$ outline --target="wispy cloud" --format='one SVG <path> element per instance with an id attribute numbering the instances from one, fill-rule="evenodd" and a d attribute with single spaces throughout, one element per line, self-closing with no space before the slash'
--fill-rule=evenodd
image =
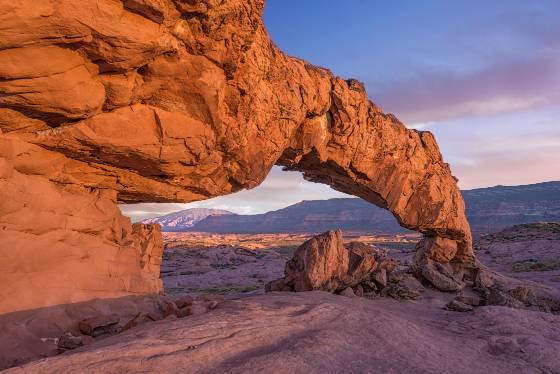
<path id="1" fill-rule="evenodd" d="M 560 179 L 560 109 L 543 109 L 517 113 L 503 114 L 481 117 L 475 121 L 469 118 L 441 123 L 431 129 L 437 138 L 446 161 L 450 163 L 453 173 L 458 177 L 461 188 L 472 188 L 504 184 L 521 184 Z"/>
<path id="2" fill-rule="evenodd" d="M 405 121 L 414 124 L 432 123 L 456 118 L 471 117 L 519 111 L 557 105 L 560 105 L 560 58 L 556 52 L 548 52 L 540 56 L 513 61 L 499 61 L 488 67 L 474 72 L 463 73 L 430 70 L 418 71 L 414 77 L 406 81 L 395 82 L 375 89 L 372 95 L 383 109 L 394 113 Z"/>

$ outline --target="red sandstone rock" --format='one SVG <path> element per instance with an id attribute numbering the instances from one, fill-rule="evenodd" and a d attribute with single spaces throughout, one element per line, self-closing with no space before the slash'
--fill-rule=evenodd
<path id="1" fill-rule="evenodd" d="M 297 248 L 292 258 L 286 264 L 284 278 L 268 283 L 266 289 L 268 291 L 294 291 L 299 292 L 304 291 L 321 290 L 331 292 L 340 291 L 347 288 L 358 287 L 362 290 L 358 293 L 363 295 L 363 289 L 360 283 L 366 282 L 366 286 L 374 274 L 392 270 L 393 263 L 386 260 L 377 253 L 374 248 L 362 243 L 354 242 L 344 245 L 341 230 L 326 232 L 310 239 Z M 389 269 L 381 266 L 388 265 Z M 377 261 L 383 259 L 382 263 Z"/>
<path id="2" fill-rule="evenodd" d="M 560 316 L 504 307 L 483 307 L 469 313 L 448 312 L 439 307 L 445 305 L 445 295 L 441 294 L 415 302 L 397 303 L 386 299 L 368 300 L 338 296 L 323 292 L 269 294 L 228 302 L 213 312 L 186 318 L 145 325 L 134 331 L 109 337 L 70 354 L 43 359 L 8 370 L 5 374 L 81 373 L 91 371 L 107 373 L 167 373 L 180 372 L 213 373 L 253 373 L 270 372 L 338 374 L 343 373 L 445 373 L 451 374 L 520 373 L 560 373 Z"/>
<path id="3" fill-rule="evenodd" d="M 403 226 L 429 236 L 421 244 L 423 260 L 472 264 L 473 256 L 470 231 L 459 189 L 431 134 L 408 129 L 392 115 L 384 113 L 369 100 L 361 83 L 336 77 L 329 71 L 284 54 L 270 41 L 262 21 L 263 0 L 190 1 L 178 0 L 26 0 L 0 2 L 0 234 L 3 284 L 14 284 L 14 288 L 0 293 L 2 312 L 121 294 L 159 292 L 158 265 L 161 252 L 158 230 L 138 226 L 135 230 L 114 206 L 118 202 L 189 202 L 226 194 L 260 185 L 274 164 L 303 172 L 306 179 L 322 183 L 390 210 Z M 38 284 L 48 291 L 38 297 Z M 22 258 L 35 259 L 28 265 Z"/>
<path id="4" fill-rule="evenodd" d="M 104 298 L 143 293 L 157 293 L 162 290 L 159 269 L 163 248 L 159 226 L 153 225 L 131 224 L 130 220 L 121 214 L 110 191 L 102 190 L 92 190 L 72 184 L 57 184 L 35 174 L 33 170 L 47 170 L 60 159 L 49 151 L 28 152 L 25 143 L 0 138 L 0 153 L 8 158 L 0 158 L 0 253 L 2 260 L 0 264 L 0 282 L 10 287 L 0 287 L 0 313 L 85 300 L 92 298 Z M 33 160 L 31 164 L 12 162 L 14 154 Z"/>

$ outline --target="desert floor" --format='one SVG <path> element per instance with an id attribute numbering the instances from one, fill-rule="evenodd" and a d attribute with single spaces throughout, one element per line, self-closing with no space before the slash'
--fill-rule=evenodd
<path id="1" fill-rule="evenodd" d="M 458 295 L 425 289 L 419 300 L 397 300 L 382 297 L 372 298 L 348 297 L 321 292 L 287 293 L 263 293 L 264 283 L 282 276 L 285 262 L 297 246 L 307 238 L 308 234 L 258 235 L 232 235 L 167 233 L 162 275 L 167 297 L 193 296 L 221 300 L 216 309 L 182 318 L 170 317 L 158 321 L 144 323 L 115 335 L 96 339 L 77 349 L 12 368 L 8 372 L 27 373 L 104 372 L 212 373 L 217 372 L 240 373 L 266 372 L 281 373 L 343 373 L 347 372 L 402 373 L 560 373 L 560 316 L 553 313 L 497 306 L 481 306 L 464 313 L 446 310 L 444 305 Z M 477 256 L 487 266 L 506 275 L 555 292 L 560 291 L 560 233 L 535 225 L 477 238 Z M 38 353 L 51 355 L 57 335 L 49 329 L 36 327 L 38 314 L 18 317 L 19 329 L 11 328 L 11 341 L 16 342 L 15 334 L 28 343 L 40 337 L 45 340 L 35 345 L 35 355 L 27 351 L 28 361 Z M 381 237 L 346 234 L 346 240 L 365 241 L 384 249 L 404 266 L 411 261 L 416 237 Z M 106 304 L 87 305 L 88 310 L 107 311 Z M 54 316 L 69 315 L 66 310 L 50 312 Z M 116 301 L 112 311 L 124 309 Z M 39 344 L 50 345 L 50 350 L 41 348 Z M 150 304 L 152 299 L 145 299 L 142 305 Z"/>

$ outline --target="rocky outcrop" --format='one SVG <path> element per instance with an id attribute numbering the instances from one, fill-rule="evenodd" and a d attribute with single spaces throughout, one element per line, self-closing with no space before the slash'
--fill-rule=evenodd
<path id="1" fill-rule="evenodd" d="M 354 242 L 344 245 L 341 230 L 326 232 L 310 239 L 297 248 L 292 258 L 286 264 L 284 277 L 266 284 L 266 291 L 294 291 L 298 292 L 319 290 L 330 292 L 341 292 L 348 288 L 359 287 L 363 293 L 363 288 L 383 288 L 379 281 L 379 275 L 383 274 L 386 283 L 386 274 L 394 270 L 395 266 L 394 261 L 382 255 L 371 246 L 358 242 Z"/>
<path id="2" fill-rule="evenodd" d="M 34 161 L 28 168 L 45 169 L 53 158 L 60 160 L 57 154 L 19 141 L 0 139 L 0 195 L 0 283 L 6 286 L 0 288 L 0 314 L 43 306 L 75 302 L 93 298 L 107 298 L 132 294 L 161 292 L 160 267 L 163 246 L 159 225 L 131 224 L 130 219 L 122 215 L 116 205 L 114 193 L 106 190 L 92 190 L 73 184 L 57 184 L 39 176 L 16 170 L 23 165 L 19 161 L 19 157 L 31 157 Z"/>
<path id="3" fill-rule="evenodd" d="M 1 181 L 19 192 L 18 205 L 0 200 L 3 239 L 21 232 L 17 248 L 2 242 L 3 266 L 10 270 L 3 281 L 10 285 L 17 277 L 43 273 L 50 279 L 45 296 L 49 303 L 67 302 L 75 298 L 58 294 L 80 293 L 80 300 L 130 291 L 151 292 L 158 289 L 155 271 L 148 277 L 141 264 L 157 264 L 157 253 L 143 261 L 150 242 L 150 229 L 136 229 L 135 234 L 113 206 L 117 202 L 188 202 L 236 192 L 260 184 L 274 164 L 303 172 L 306 179 L 352 194 L 391 211 L 403 227 L 422 232 L 428 238 L 422 243 L 421 262 L 451 261 L 455 271 L 473 262 L 470 228 L 465 218 L 463 200 L 448 165 L 444 163 L 432 134 L 408 129 L 392 115 L 384 113 L 369 100 L 361 83 L 337 77 L 327 70 L 285 55 L 270 40 L 262 22 L 263 0 L 190 1 L 180 0 L 26 0 L 0 2 L 0 120 L 1 160 L 4 170 Z M 27 206 L 50 202 L 49 212 L 67 217 L 103 216 L 101 227 L 95 220 L 67 225 L 72 219 L 52 219 L 40 236 L 28 233 L 36 220 Z M 47 301 L 33 297 L 37 282 L 22 288 L 24 302 L 3 309 L 43 306 Z M 65 274 L 67 269 L 89 258 L 93 265 L 75 268 L 79 282 Z M 42 257 L 33 270 L 21 263 L 22 257 Z M 25 189 L 50 190 L 44 202 Z M 63 273 L 50 267 L 50 263 L 60 264 L 69 261 Z M 151 279 L 142 287 L 131 279 Z M 18 222 L 8 217 L 11 213 L 23 217 Z M 91 287 L 79 286 L 98 277 Z M 100 213 L 99 205 L 114 211 Z M 65 212 L 81 205 L 79 212 Z"/>
<path id="4" fill-rule="evenodd" d="M 26 362 L 59 354 L 83 346 L 87 346 L 110 336 L 126 333 L 128 330 L 158 321 L 197 316 L 220 308 L 223 298 L 217 295 L 202 295 L 196 298 L 182 297 L 173 297 L 153 294 L 151 295 L 132 295 L 124 297 L 107 299 L 96 299 L 80 302 L 22 311 L 0 315 L 0 371 L 15 366 L 19 366 Z"/>

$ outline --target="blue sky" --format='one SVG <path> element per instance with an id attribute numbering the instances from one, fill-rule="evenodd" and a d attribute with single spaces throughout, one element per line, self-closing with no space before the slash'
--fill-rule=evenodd
<path id="1" fill-rule="evenodd" d="M 363 81 L 370 98 L 387 112 L 393 113 L 410 127 L 432 131 L 435 135 L 445 159 L 451 166 L 462 188 L 523 184 L 560 179 L 560 1 L 554 0 L 481 0 L 432 1 L 401 0 L 393 1 L 351 0 L 267 0 L 264 21 L 273 41 L 286 53 L 328 68 L 338 75 Z M 305 199 L 324 199 L 342 195 L 325 186 L 305 182 L 298 173 L 286 173 L 275 167 L 264 184 L 252 190 L 191 204 L 144 204 L 126 207 L 125 213 L 136 219 L 195 206 L 218 207 L 241 213 L 257 213 L 280 208 Z"/>

